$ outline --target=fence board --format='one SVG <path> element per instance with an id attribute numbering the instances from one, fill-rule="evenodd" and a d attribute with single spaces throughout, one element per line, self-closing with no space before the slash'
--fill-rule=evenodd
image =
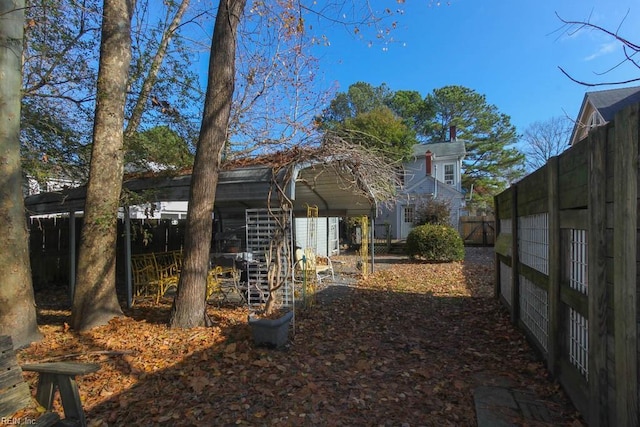
<path id="1" fill-rule="evenodd" d="M 545 166 L 527 176 L 527 180 L 522 180 L 519 184 L 518 212 L 520 213 L 521 207 L 532 203 L 542 203 L 543 206 L 539 212 L 546 212 L 548 181 L 548 176 L 547 167 Z"/>
<path id="2" fill-rule="evenodd" d="M 495 230 L 496 234 L 494 246 L 495 250 L 494 263 L 495 261 L 494 276 L 494 295 L 498 300 L 501 296 L 502 282 L 507 279 L 502 277 L 503 271 L 501 264 L 508 253 L 507 249 L 511 243 L 506 236 L 510 236 L 510 229 L 508 234 L 502 229 L 503 225 L 500 221 L 495 221 Z M 495 196 L 494 199 L 494 211 L 496 212 L 496 216 L 498 219 L 501 215 L 497 212 L 504 213 L 505 217 L 511 213 L 502 207 L 507 203 L 510 192 L 506 190 L 503 197 Z"/>
<path id="3" fill-rule="evenodd" d="M 524 216 L 547 212 L 548 208 L 548 198 L 547 194 L 548 180 L 548 175 L 546 166 L 529 175 L 526 179 L 518 183 L 518 194 L 517 211 L 519 216 Z"/>
<path id="4" fill-rule="evenodd" d="M 512 243 L 511 256 L 512 262 L 511 266 L 512 270 L 512 276 L 511 293 L 512 297 L 510 302 L 511 312 L 511 321 L 515 324 L 517 324 L 520 310 L 519 270 L 518 251 L 518 230 L 517 211 L 518 185 L 511 185 L 511 196 L 512 228 Z"/>
<path id="5" fill-rule="evenodd" d="M 588 318 L 589 314 L 589 298 L 584 294 L 569 287 L 568 283 L 562 282 L 560 289 L 560 301 L 569 307 L 575 310 L 582 315 Z"/>
<path id="6" fill-rule="evenodd" d="M 496 215 L 500 218 L 504 219 L 511 218 L 511 201 L 512 193 L 510 187 L 501 193 L 495 196 L 495 209 Z"/>
<path id="7" fill-rule="evenodd" d="M 548 292 L 549 286 L 548 276 L 544 274 L 533 268 L 521 263 L 519 266 L 519 274 L 534 284 L 538 287 Z"/>
<path id="8" fill-rule="evenodd" d="M 589 240 L 588 251 L 588 281 L 589 287 L 588 312 L 582 314 L 589 319 L 589 329 L 588 333 L 589 343 L 589 400 L 594 403 L 589 406 L 589 418 L 593 426 L 603 426 L 608 424 L 607 414 L 608 404 L 607 355 L 607 309 L 608 302 L 606 278 L 606 178 L 607 173 L 606 164 L 606 157 L 601 154 L 607 151 L 607 139 L 608 127 L 603 127 L 589 134 L 589 188 L 588 231 Z"/>
<path id="9" fill-rule="evenodd" d="M 548 283 L 549 313 L 549 318 L 548 367 L 552 375 L 557 375 L 558 366 L 559 346 L 561 342 L 561 336 L 562 328 L 559 327 L 561 314 L 560 295 L 560 275 L 561 271 L 559 263 L 555 262 L 549 262 Z M 547 181 L 549 246 L 549 260 L 560 259 L 560 223 L 558 186 L 559 162 L 558 157 L 552 157 L 547 164 Z"/>
<path id="10" fill-rule="evenodd" d="M 560 176 L 564 175 L 568 171 L 582 168 L 586 165 L 587 161 L 586 156 L 587 156 L 588 148 L 586 145 L 578 143 L 570 147 L 562 153 L 559 157 L 559 168 Z"/>
<path id="11" fill-rule="evenodd" d="M 567 229 L 587 229 L 589 225 L 589 213 L 587 209 L 573 209 L 571 210 L 564 210 L 559 212 L 560 228 Z"/>
<path id="12" fill-rule="evenodd" d="M 637 231 L 637 209 L 638 104 L 615 115 L 614 190 L 614 260 L 614 312 L 615 356 L 617 408 L 616 412 L 617 424 L 632 427 L 638 427 L 638 387 L 637 310 L 636 253 Z"/>
<path id="13" fill-rule="evenodd" d="M 587 144 L 577 144 L 559 156 L 559 190 L 560 209 L 571 209 L 585 207 L 588 203 L 588 177 L 586 157 L 587 155 Z"/>

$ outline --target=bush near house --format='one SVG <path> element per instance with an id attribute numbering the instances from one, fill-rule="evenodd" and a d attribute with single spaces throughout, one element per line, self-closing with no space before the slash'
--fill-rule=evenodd
<path id="1" fill-rule="evenodd" d="M 434 224 L 445 225 L 451 225 L 451 204 L 449 200 L 436 200 L 430 197 L 419 201 L 416 206 L 414 225 Z"/>
<path id="2" fill-rule="evenodd" d="M 434 262 L 439 262 L 460 261 L 464 259 L 464 245 L 460 236 L 456 230 L 450 226 L 430 224 L 427 224 L 412 228 L 406 240 L 406 249 L 408 256 L 412 259 L 422 259 Z"/>

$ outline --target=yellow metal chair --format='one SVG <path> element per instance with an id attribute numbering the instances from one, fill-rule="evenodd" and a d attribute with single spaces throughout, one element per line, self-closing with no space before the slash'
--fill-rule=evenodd
<path id="1" fill-rule="evenodd" d="M 223 268 L 220 266 L 216 266 L 209 270 L 207 277 L 207 285 L 206 300 L 209 300 L 215 294 L 219 299 L 219 303 L 226 302 L 226 295 L 223 291 L 221 284 L 222 277 L 223 273 Z"/>
<path id="2" fill-rule="evenodd" d="M 133 281 L 133 304 L 137 298 L 146 297 L 153 295 L 156 296 L 159 283 L 153 254 L 140 254 L 131 256 Z"/>
<path id="3" fill-rule="evenodd" d="M 157 296 L 157 303 L 160 299 L 166 293 L 168 289 L 172 287 L 177 288 L 178 284 L 181 265 L 179 266 L 175 252 L 166 252 L 162 253 L 153 253 L 158 283 Z"/>

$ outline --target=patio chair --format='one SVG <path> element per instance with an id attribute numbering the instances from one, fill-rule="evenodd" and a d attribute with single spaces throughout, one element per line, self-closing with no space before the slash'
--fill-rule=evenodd
<path id="1" fill-rule="evenodd" d="M 182 255 L 180 251 L 170 251 L 172 252 L 153 253 L 157 278 L 159 285 L 157 296 L 157 302 L 166 293 L 168 289 L 172 287 L 177 289 L 180 274 L 182 267 Z"/>
<path id="2" fill-rule="evenodd" d="M 295 252 L 295 257 L 296 261 L 294 265 L 294 270 L 296 274 L 296 278 L 306 274 L 307 280 L 314 279 L 320 284 L 323 279 L 330 278 L 335 281 L 335 277 L 331 259 L 328 257 L 317 256 L 311 247 L 303 250 L 301 248 L 297 248 Z"/>
<path id="3" fill-rule="evenodd" d="M 223 272 L 223 268 L 220 266 L 216 266 L 208 271 L 207 279 L 207 283 L 206 300 L 209 300 L 215 294 L 218 298 L 220 303 L 225 302 L 227 297 L 225 291 L 221 285 L 221 283 Z"/>
<path id="4" fill-rule="evenodd" d="M 152 254 L 140 254 L 131 256 L 133 279 L 133 301 L 135 304 L 136 298 L 146 297 L 151 295 L 156 296 L 158 285 L 157 273 L 155 265 L 155 261 Z"/>

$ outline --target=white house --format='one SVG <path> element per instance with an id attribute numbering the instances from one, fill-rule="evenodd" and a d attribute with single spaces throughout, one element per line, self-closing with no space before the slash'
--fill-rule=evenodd
<path id="1" fill-rule="evenodd" d="M 403 186 L 398 189 L 398 197 L 394 204 L 379 206 L 376 220 L 377 224 L 389 224 L 392 239 L 405 239 L 414 225 L 416 207 L 430 199 L 448 202 L 451 209 L 451 225 L 457 229 L 460 215 L 465 206 L 465 200 L 461 185 L 462 161 L 465 155 L 465 142 L 456 138 L 454 126 L 450 131 L 450 140 L 445 142 L 418 144 L 413 147 L 413 155 L 411 159 L 403 164 L 401 180 Z"/>

